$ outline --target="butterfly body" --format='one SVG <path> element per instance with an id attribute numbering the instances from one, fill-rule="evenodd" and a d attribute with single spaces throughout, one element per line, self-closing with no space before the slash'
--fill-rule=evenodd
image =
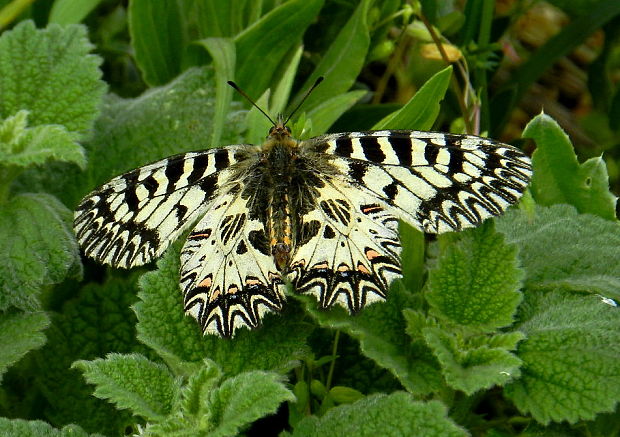
<path id="1" fill-rule="evenodd" d="M 330 134 L 301 141 L 293 139 L 287 126 L 276 122 L 263 145 L 237 145 L 177 155 L 120 175 L 85 197 L 76 210 L 74 223 L 79 242 L 87 255 L 118 268 L 144 264 L 159 256 L 184 230 L 195 224 L 181 252 L 180 282 L 186 312 L 196 318 L 205 332 L 231 337 L 240 326 L 257 327 L 265 312 L 282 310 L 285 284 L 289 280 L 298 292 L 315 295 L 322 309 L 340 304 L 354 314 L 368 304 L 385 299 L 391 282 L 401 276 L 398 225 L 399 218 L 425 232 L 438 233 L 479 225 L 485 218 L 497 215 L 518 200 L 528 184 L 531 173 L 529 158 L 516 148 L 479 137 L 415 131 L 376 131 Z"/>

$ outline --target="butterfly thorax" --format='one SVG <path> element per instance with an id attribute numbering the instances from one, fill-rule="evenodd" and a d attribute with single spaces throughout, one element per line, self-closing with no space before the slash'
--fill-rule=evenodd
<path id="1" fill-rule="evenodd" d="M 284 271 L 288 266 L 294 245 L 292 216 L 295 212 L 293 203 L 295 199 L 295 194 L 291 192 L 292 181 L 298 172 L 297 165 L 297 150 L 298 142 L 291 137 L 290 130 L 282 124 L 277 124 L 271 129 L 268 137 L 262 148 L 262 179 L 265 184 L 267 192 L 266 228 L 268 233 L 270 251 L 279 270 Z"/>

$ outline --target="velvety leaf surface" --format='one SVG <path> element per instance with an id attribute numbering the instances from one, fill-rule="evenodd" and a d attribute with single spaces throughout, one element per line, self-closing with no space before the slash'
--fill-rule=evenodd
<path id="1" fill-rule="evenodd" d="M 50 124 L 64 125 L 68 130 L 83 133 L 89 130 L 98 113 L 101 98 L 107 86 L 100 80 L 101 74 L 99 70 L 100 58 L 89 53 L 92 47 L 86 36 L 86 28 L 78 25 L 63 26 L 51 25 L 39 31 L 31 21 L 24 21 L 0 36 L 0 117 L 4 118 L 16 114 L 18 110 L 25 109 L 29 111 L 29 121 L 31 126 Z"/>
<path id="2" fill-rule="evenodd" d="M 519 313 L 520 323 L 517 327 L 528 336 L 518 347 L 517 354 L 523 362 L 522 377 L 505 388 L 505 393 L 523 413 L 529 413 L 538 421 L 544 424 L 554 421 L 566 421 L 573 423 L 579 420 L 592 420 L 597 413 L 614 411 L 620 398 L 620 315 L 617 307 L 608 305 L 595 296 L 575 295 L 562 290 L 545 293 L 533 291 L 526 294 L 527 298 Z"/>
<path id="3" fill-rule="evenodd" d="M 19 419 L 0 418 L 0 435 L 6 436 L 35 437 L 103 437 L 101 434 L 89 434 L 77 425 L 68 425 L 60 429 L 54 428 L 46 422 L 38 420 L 30 421 Z"/>
<path id="4" fill-rule="evenodd" d="M 2 246 L 0 253 L 0 309 L 4 310 L 10 306 L 30 310 L 38 308 L 39 304 L 37 299 L 42 287 L 58 283 L 70 274 L 79 272 L 80 264 L 79 252 L 71 227 L 72 213 L 53 196 L 41 193 L 39 194 L 23 194 L 13 197 L 0 207 L 0 239 Z"/>
<path id="5" fill-rule="evenodd" d="M 0 382 L 2 379 L 2 374 L 6 371 L 8 367 L 15 363 L 31 350 L 41 347 L 46 342 L 46 337 L 42 331 L 47 328 L 50 322 L 49 318 L 46 313 L 42 312 L 33 313 L 13 312 L 15 313 L 5 312 L 0 315 Z"/>
<path id="6" fill-rule="evenodd" d="M 559 288 L 596 293 L 616 299 L 620 299 L 620 264 L 618 260 L 618 247 L 620 247 L 620 225 L 589 214 L 580 215 L 573 207 L 566 205 L 556 205 L 551 207 L 536 207 L 532 214 L 519 210 L 510 210 L 496 222 L 496 229 L 504 234 L 508 243 L 516 244 L 519 248 L 521 264 L 525 272 L 524 287 L 530 289 L 552 289 Z"/>
<path id="7" fill-rule="evenodd" d="M 180 383 L 164 365 L 150 361 L 144 356 L 137 354 L 124 355 L 112 353 L 107 355 L 105 359 L 98 359 L 90 361 L 81 360 L 74 363 L 72 367 L 82 371 L 87 382 L 96 386 L 94 396 L 111 401 L 120 409 L 130 409 L 133 413 L 141 416 L 148 420 L 157 420 L 170 413 L 174 403 L 179 394 Z"/>
<path id="8" fill-rule="evenodd" d="M 458 426 L 447 417 L 447 408 L 438 401 L 422 402 L 417 400 L 409 393 L 397 392 L 389 395 L 382 394 L 372 395 L 351 404 L 337 407 L 330 410 L 322 417 L 311 416 L 304 419 L 298 423 L 293 432 L 284 434 L 293 437 L 307 437 L 319 435 L 373 437 L 377 436 L 396 437 L 407 435 L 416 436 L 467 436 L 467 432 Z"/>

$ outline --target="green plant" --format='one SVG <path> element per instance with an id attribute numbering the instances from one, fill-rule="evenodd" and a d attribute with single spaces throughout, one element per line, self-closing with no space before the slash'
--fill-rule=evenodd
<path id="1" fill-rule="evenodd" d="M 518 207 L 476 229 L 427 241 L 419 231 L 401 225 L 404 279 L 393 282 L 388 300 L 351 317 L 342 310 L 318 311 L 314 300 L 291 294 L 284 313 L 268 316 L 259 331 L 241 330 L 232 341 L 202 335 L 194 320 L 183 314 L 178 277 L 179 244 L 173 245 L 156 266 L 123 273 L 81 259 L 71 226 L 72 209 L 85 193 L 116 174 L 175 153 L 234 143 L 261 142 L 271 124 L 255 109 L 249 109 L 224 83 L 232 78 L 269 113 L 289 112 L 319 75 L 325 77 L 290 127 L 304 139 L 331 129 L 408 128 L 500 132 L 505 117 L 542 72 L 597 28 L 619 19 L 618 1 L 589 1 L 594 20 L 576 19 L 512 73 L 517 85 L 488 86 L 499 62 L 498 26 L 508 33 L 515 20 L 493 16 L 492 2 L 470 1 L 462 12 L 450 2 L 288 0 L 284 1 L 190 2 L 131 0 L 127 12 L 119 1 L 55 1 L 20 12 L 45 26 L 42 30 L 26 19 L 0 35 L 0 407 L 1 435 L 226 435 L 267 433 L 296 436 L 327 435 L 563 435 L 608 436 L 620 434 L 620 314 L 614 302 L 620 300 L 620 234 L 605 161 L 596 155 L 580 163 L 570 140 L 555 120 L 544 113 L 533 117 L 521 135 L 535 141 L 531 190 Z M 597 152 L 614 147 L 619 137 L 614 116 L 620 91 L 610 72 L 607 83 L 610 100 L 595 104 L 605 141 Z M 446 43 L 448 37 L 462 53 L 449 68 L 442 60 L 414 56 L 420 44 Z M 619 48 L 610 24 L 595 76 L 618 68 Z M 7 26 L 23 2 L 0 2 L 0 26 Z M 370 83 L 378 96 L 403 100 L 403 105 L 369 102 Z M 555 0 L 555 4 L 576 16 L 584 10 Z M 131 73 L 134 60 L 144 82 Z M 595 154 L 579 144 L 584 156 Z"/>

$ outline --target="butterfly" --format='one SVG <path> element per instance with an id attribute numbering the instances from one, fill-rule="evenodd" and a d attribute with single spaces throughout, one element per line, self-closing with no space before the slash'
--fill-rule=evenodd
<path id="1" fill-rule="evenodd" d="M 262 145 L 241 144 L 175 155 L 119 175 L 86 196 L 75 209 L 74 228 L 83 253 L 97 261 L 116 267 L 129 268 L 146 264 L 161 256 L 171 243 L 193 226 L 180 253 L 180 281 L 185 311 L 197 320 L 204 333 L 230 337 L 241 327 L 258 328 L 265 313 L 283 309 L 287 281 L 300 293 L 314 295 L 323 309 L 339 305 L 355 314 L 371 303 L 386 299 L 390 283 L 402 276 L 400 260 L 399 219 L 426 233 L 442 233 L 476 226 L 489 217 L 498 215 L 520 199 L 531 178 L 531 159 L 515 147 L 477 136 L 405 130 L 384 130 L 328 134 L 301 141 L 294 139 L 284 120 L 277 119 Z"/>

